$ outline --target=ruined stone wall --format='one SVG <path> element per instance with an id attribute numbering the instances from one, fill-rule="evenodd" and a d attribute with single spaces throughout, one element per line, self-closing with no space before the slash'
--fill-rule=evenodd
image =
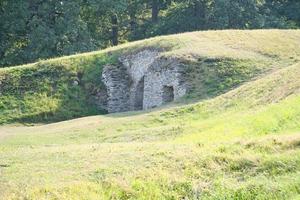
<path id="1" fill-rule="evenodd" d="M 161 57 L 158 50 L 146 49 L 129 55 L 125 55 L 119 58 L 119 65 L 117 66 L 109 65 L 104 67 L 102 79 L 107 88 L 107 109 L 109 113 L 148 109 L 159 106 L 171 101 L 176 100 L 186 94 L 187 89 L 184 77 L 183 65 L 175 58 L 167 58 Z"/>
<path id="2" fill-rule="evenodd" d="M 141 88 L 143 84 L 145 74 L 147 73 L 148 69 L 153 63 L 157 58 L 159 55 L 159 51 L 155 50 L 146 49 L 141 51 L 134 54 L 128 55 L 123 56 L 119 58 L 119 61 L 126 67 L 127 71 L 128 74 L 132 82 L 130 87 L 129 100 L 129 104 L 130 110 L 141 110 L 143 103 L 144 102 L 139 102 L 144 100 L 140 93 L 142 92 L 142 88 Z"/>
<path id="3" fill-rule="evenodd" d="M 186 87 L 184 79 L 183 67 L 181 65 L 176 59 L 170 58 L 159 58 L 153 63 L 146 74 L 145 78 L 144 101 L 143 105 L 143 109 L 148 109 L 156 107 L 164 104 L 170 102 L 163 97 L 170 94 L 164 93 L 164 87 L 168 87 L 173 89 L 174 95 L 173 93 L 174 101 L 186 94 Z"/>
<path id="4" fill-rule="evenodd" d="M 125 67 L 121 65 L 117 66 L 109 65 L 104 67 L 102 75 L 102 79 L 107 89 L 107 110 L 109 113 L 122 112 L 130 110 L 129 107 L 129 91 L 131 83 L 130 82 L 130 78 L 127 73 Z"/>

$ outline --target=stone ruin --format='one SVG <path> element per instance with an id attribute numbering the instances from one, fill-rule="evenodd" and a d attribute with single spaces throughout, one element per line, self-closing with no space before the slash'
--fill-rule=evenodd
<path id="1" fill-rule="evenodd" d="M 186 84 L 184 80 L 184 68 L 178 60 L 174 58 L 166 58 L 161 56 L 159 50 L 145 49 L 136 53 L 119 57 L 119 65 L 108 65 L 104 67 L 102 75 L 102 80 L 106 86 L 107 94 L 106 93 L 107 102 L 105 102 L 106 107 L 105 109 L 110 113 L 140 110 L 145 110 L 157 107 L 169 102 L 171 102 L 181 97 L 186 94 L 187 90 Z"/>

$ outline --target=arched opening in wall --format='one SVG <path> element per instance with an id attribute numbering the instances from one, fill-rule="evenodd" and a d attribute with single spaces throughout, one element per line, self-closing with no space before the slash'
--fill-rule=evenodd
<path id="1" fill-rule="evenodd" d="M 172 86 L 163 86 L 163 92 L 162 96 L 163 100 L 163 103 L 166 103 L 174 101 L 174 87 Z"/>
<path id="2" fill-rule="evenodd" d="M 137 110 L 141 110 L 143 109 L 144 93 L 144 77 L 142 77 L 142 78 L 138 83 L 136 90 L 135 96 L 134 109 Z"/>
<path id="3" fill-rule="evenodd" d="M 100 112 L 106 112 L 107 114 L 108 110 L 108 100 L 109 102 L 108 89 L 105 87 L 107 86 L 101 85 L 99 89 L 99 90 L 96 91 L 93 97 L 96 99 L 96 104 L 99 109 Z"/>

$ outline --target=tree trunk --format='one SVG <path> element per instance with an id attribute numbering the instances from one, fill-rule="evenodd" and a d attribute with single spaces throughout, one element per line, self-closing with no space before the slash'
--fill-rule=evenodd
<path id="1" fill-rule="evenodd" d="M 135 13 L 132 12 L 130 15 L 130 40 L 132 40 L 136 39 L 136 31 L 137 25 Z"/>
<path id="2" fill-rule="evenodd" d="M 201 0 L 196 0 L 194 4 L 194 16 L 196 17 L 197 21 L 195 29 L 196 28 L 204 28 L 205 24 L 205 3 Z"/>
<path id="3" fill-rule="evenodd" d="M 118 19 L 116 14 L 113 14 L 111 18 L 112 26 L 112 43 L 114 46 L 118 45 Z"/>
<path id="4" fill-rule="evenodd" d="M 132 32 L 133 34 L 136 29 L 137 22 L 136 24 L 136 18 L 135 13 L 131 12 L 130 15 L 130 28 L 131 34 Z"/>
<path id="5" fill-rule="evenodd" d="M 152 22 L 154 23 L 158 22 L 159 7 L 158 2 L 159 4 L 158 0 L 152 0 Z"/>

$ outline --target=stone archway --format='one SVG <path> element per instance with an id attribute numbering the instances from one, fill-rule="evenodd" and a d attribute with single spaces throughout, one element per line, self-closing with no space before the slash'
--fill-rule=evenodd
<path id="1" fill-rule="evenodd" d="M 134 110 L 143 110 L 144 94 L 144 75 L 138 83 L 136 87 L 136 89 L 134 101 Z"/>
<path id="2" fill-rule="evenodd" d="M 168 103 L 174 101 L 174 87 L 172 86 L 163 86 L 162 95 L 163 104 L 164 103 Z"/>
<path id="3" fill-rule="evenodd" d="M 120 63 L 116 65 L 106 65 L 103 70 L 102 79 L 107 89 L 107 109 L 109 113 L 139 110 L 147 110 L 173 101 L 186 94 L 187 89 L 185 84 L 184 69 L 178 60 L 173 58 L 167 59 L 164 57 L 159 57 L 159 51 L 147 49 L 136 53 L 124 56 L 119 58 Z"/>

